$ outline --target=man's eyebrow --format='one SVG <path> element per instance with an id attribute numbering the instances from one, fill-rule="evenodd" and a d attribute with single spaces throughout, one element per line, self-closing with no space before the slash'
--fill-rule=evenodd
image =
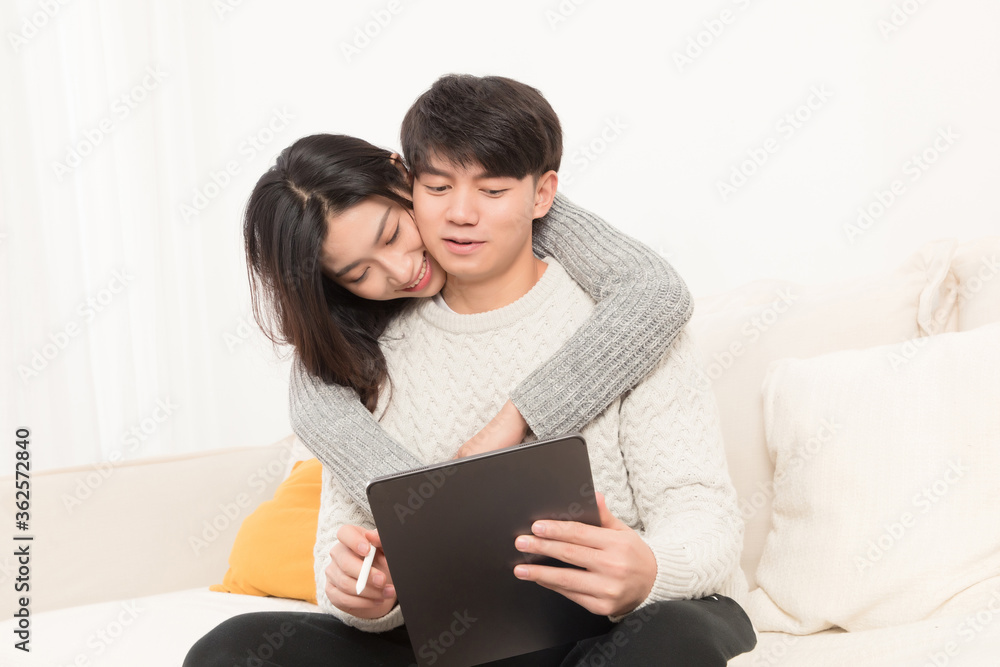
<path id="1" fill-rule="evenodd" d="M 377 246 L 383 235 L 389 214 L 391 210 L 391 205 L 388 206 L 380 219 L 376 235 L 373 244 Z M 340 278 L 358 266 L 361 262 L 361 259 L 350 264 L 344 268 L 334 273 L 334 278 Z"/>

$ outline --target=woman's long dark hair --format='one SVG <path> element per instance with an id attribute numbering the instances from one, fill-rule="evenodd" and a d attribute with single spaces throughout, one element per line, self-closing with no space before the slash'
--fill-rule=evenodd
<path id="1" fill-rule="evenodd" d="M 258 180 L 247 204 L 244 220 L 244 236 L 253 311 L 256 322 L 272 343 L 293 345 L 307 370 L 325 381 L 353 388 L 369 411 L 374 411 L 388 369 L 377 340 L 393 317 L 408 305 L 409 300 L 373 301 L 360 298 L 339 285 L 323 272 L 320 257 L 329 219 L 372 196 L 380 196 L 412 210 L 412 202 L 400 193 L 409 193 L 409 183 L 391 158 L 391 153 L 352 136 L 319 134 L 300 139 L 280 153 L 275 164 Z"/>

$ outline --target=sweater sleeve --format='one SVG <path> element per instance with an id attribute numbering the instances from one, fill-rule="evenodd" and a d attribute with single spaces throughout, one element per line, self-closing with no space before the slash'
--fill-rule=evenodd
<path id="1" fill-rule="evenodd" d="M 536 256 L 553 255 L 575 281 L 597 302 L 592 315 L 553 356 L 540 365 L 514 389 L 510 398 L 539 439 L 581 429 L 624 392 L 633 387 L 654 368 L 694 312 L 689 290 L 672 266 L 651 249 L 612 227 L 599 217 L 573 204 L 563 194 L 557 194 L 549 213 L 534 226 L 533 243 Z"/>
<path id="2" fill-rule="evenodd" d="M 698 598 L 715 593 L 740 597 L 739 561 L 744 528 L 735 491 L 727 469 L 717 405 L 697 348 L 686 330 L 680 333 L 668 354 L 648 377 L 623 399 L 620 408 L 619 442 L 642 527 L 639 532 L 654 554 L 658 570 L 650 593 L 638 608 L 660 600 Z"/>
<path id="3" fill-rule="evenodd" d="M 326 593 L 326 570 L 332 561 L 330 552 L 336 541 L 336 534 L 342 524 L 357 525 L 372 530 L 375 526 L 371 519 L 367 514 L 367 505 L 359 506 L 349 495 L 329 468 L 323 467 L 320 506 L 317 522 L 317 533 L 314 545 L 314 571 L 317 604 L 323 612 L 333 615 L 346 624 L 367 632 L 383 632 L 402 625 L 404 621 L 401 608 L 398 604 L 388 613 L 380 618 L 368 619 L 357 617 L 334 606 L 330 601 Z"/>
<path id="4" fill-rule="evenodd" d="M 325 470 L 331 470 L 348 495 L 363 511 L 366 518 L 371 520 L 365 489 L 368 481 L 379 476 L 425 465 L 393 439 L 364 406 L 354 390 L 337 384 L 329 384 L 307 371 L 296 353 L 292 361 L 289 394 L 290 419 L 293 430 L 306 447 L 319 459 Z"/>

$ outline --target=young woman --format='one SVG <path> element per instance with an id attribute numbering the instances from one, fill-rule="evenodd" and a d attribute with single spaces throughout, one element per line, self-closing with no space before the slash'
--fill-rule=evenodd
<path id="1" fill-rule="evenodd" d="M 281 153 L 275 165 L 258 181 L 247 206 L 244 231 L 255 318 L 272 341 L 294 345 L 296 352 L 290 380 L 290 417 L 296 434 L 367 512 L 364 485 L 376 476 L 418 467 L 421 463 L 383 431 L 371 414 L 387 372 L 377 340 L 389 322 L 415 298 L 433 297 L 444 285 L 445 275 L 432 256 L 425 252 L 414 222 L 408 174 L 396 155 L 356 138 L 339 135 L 316 135 L 302 138 Z M 691 316 L 693 306 L 686 285 L 669 264 L 649 248 L 620 232 L 558 194 L 550 212 L 534 226 L 535 254 L 553 256 L 598 304 L 593 314 L 564 347 L 517 385 L 500 413 L 456 453 L 462 455 L 518 444 L 530 430 L 540 439 L 576 430 L 651 371 Z M 326 220 L 365 202 L 386 210 L 385 226 L 378 239 L 359 239 L 365 266 L 342 267 L 323 264 L 331 237 Z"/>

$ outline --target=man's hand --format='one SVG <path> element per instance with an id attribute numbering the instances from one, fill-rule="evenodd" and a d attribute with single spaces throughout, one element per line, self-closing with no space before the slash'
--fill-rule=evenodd
<path id="1" fill-rule="evenodd" d="M 513 446 L 521 443 L 528 431 L 528 425 L 514 404 L 508 400 L 497 415 L 479 432 L 463 445 L 453 457 L 454 459 Z"/>
<path id="2" fill-rule="evenodd" d="M 657 566 L 653 552 L 637 533 L 611 514 L 601 493 L 596 493 L 601 522 L 599 527 L 572 521 L 541 520 L 532 525 L 533 536 L 517 536 L 514 544 L 519 551 L 549 556 L 570 564 L 580 566 L 584 570 L 531 564 L 515 566 L 514 572 L 518 578 L 531 581 L 558 592 L 596 614 L 611 616 L 623 615 L 633 610 L 648 596 L 656 576 Z"/>
<path id="3" fill-rule="evenodd" d="M 377 530 L 366 530 L 358 526 L 342 525 L 337 533 L 338 541 L 330 551 L 332 560 L 326 571 L 326 594 L 331 603 L 339 609 L 355 616 L 368 619 L 379 618 L 390 612 L 396 602 L 396 594 Z M 355 592 L 363 561 L 370 549 L 369 544 L 374 544 L 378 550 L 372 565 L 366 586 L 359 597 Z"/>

